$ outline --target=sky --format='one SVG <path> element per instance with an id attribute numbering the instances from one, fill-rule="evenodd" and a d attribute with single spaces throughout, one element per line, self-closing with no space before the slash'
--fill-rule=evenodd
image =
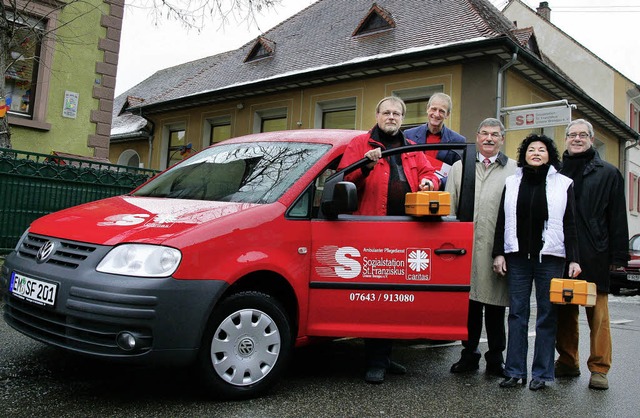
<path id="1" fill-rule="evenodd" d="M 256 24 L 249 26 L 247 22 L 229 22 L 222 27 L 219 22 L 212 22 L 201 32 L 185 29 L 176 22 L 161 19 L 155 27 L 148 10 L 135 6 L 140 0 L 126 0 L 116 84 L 116 96 L 143 81 L 158 71 L 173 66 L 238 48 L 315 2 L 317 0 L 282 0 L 279 7 L 257 15 Z M 640 0 L 548 0 L 551 10 L 551 22 L 635 83 L 640 85 L 640 38 L 636 29 L 640 16 Z M 522 0 L 534 10 L 540 4 L 539 0 Z M 490 0 L 500 10 L 509 0 Z"/>

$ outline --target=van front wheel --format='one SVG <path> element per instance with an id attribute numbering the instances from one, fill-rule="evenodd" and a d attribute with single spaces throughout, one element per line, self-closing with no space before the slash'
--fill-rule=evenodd
<path id="1" fill-rule="evenodd" d="M 212 315 L 205 333 L 199 354 L 199 367 L 205 384 L 214 396 L 226 399 L 237 399 L 257 396 L 275 383 L 285 368 L 291 352 L 292 342 L 291 329 L 288 318 L 281 304 L 271 296 L 260 292 L 241 292 L 230 296 L 221 302 Z"/>

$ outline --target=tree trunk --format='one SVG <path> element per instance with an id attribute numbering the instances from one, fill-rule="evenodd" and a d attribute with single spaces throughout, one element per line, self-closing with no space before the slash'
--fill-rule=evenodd
<path id="1" fill-rule="evenodd" d="M 4 117 L 0 118 L 0 148 L 12 148 L 10 138 L 10 130 L 7 115 Z"/>
<path id="2" fill-rule="evenodd" d="M 0 79 L 0 106 L 4 106 L 6 94 L 5 87 L 5 79 L 4 75 L 7 70 L 7 56 L 9 49 L 9 36 L 8 32 L 9 28 L 4 1 L 2 1 L 0 8 L 0 69 L 2 69 L 2 76 Z M 11 148 L 10 131 L 8 120 L 8 113 L 5 113 L 4 116 L 0 117 L 0 148 Z"/>

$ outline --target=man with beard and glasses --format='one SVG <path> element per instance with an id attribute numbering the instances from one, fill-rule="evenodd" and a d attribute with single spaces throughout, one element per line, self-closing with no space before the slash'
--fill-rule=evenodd
<path id="1" fill-rule="evenodd" d="M 505 308 L 509 304 L 507 280 L 493 271 L 493 261 L 492 252 L 496 222 L 500 201 L 506 178 L 515 173 L 518 164 L 500 151 L 504 143 L 505 128 L 499 119 L 487 118 L 480 123 L 476 136 L 476 145 L 477 149 L 474 216 L 474 242 L 472 259 L 471 287 L 469 296 L 468 329 L 468 339 L 462 342 L 463 348 L 460 360 L 452 365 L 450 371 L 455 374 L 478 370 L 481 357 L 479 346 L 483 323 L 483 313 L 489 351 L 485 352 L 486 374 L 502 377 L 504 372 L 504 360 L 503 353 L 506 347 L 505 318 Z M 451 213 L 455 214 L 460 192 L 462 173 L 462 162 L 458 161 L 453 164 L 445 190 L 451 193 Z"/>
<path id="2" fill-rule="evenodd" d="M 593 389 L 606 390 L 608 386 L 607 374 L 610 368 L 612 359 L 612 349 L 608 305 L 608 295 L 610 283 L 610 271 L 626 266 L 628 261 L 628 230 L 623 177 L 616 167 L 601 159 L 594 147 L 594 132 L 592 124 L 582 118 L 571 122 L 567 127 L 561 173 L 573 179 L 576 205 L 576 218 L 582 274 L 578 278 L 597 284 L 597 292 L 595 306 L 585 308 L 590 334 L 590 355 L 587 361 L 588 368 L 591 373 L 589 387 Z M 556 346 L 559 355 L 555 364 L 555 377 L 576 377 L 580 375 L 578 345 L 579 335 L 578 305 L 558 305 L 558 324 Z"/>
<path id="3" fill-rule="evenodd" d="M 382 99 L 376 106 L 376 124 L 368 133 L 355 137 L 347 147 L 338 168 L 338 170 L 364 158 L 371 160 L 369 164 L 345 176 L 345 180 L 354 183 L 358 190 L 359 205 L 355 214 L 374 216 L 382 216 L 405 215 L 405 194 L 422 190 L 438 190 L 439 180 L 423 152 L 412 152 L 381 158 L 382 151 L 415 143 L 406 139 L 400 129 L 406 110 L 405 103 L 398 97 L 390 96 Z M 365 379 L 368 383 L 383 383 L 386 373 L 401 374 L 407 373 L 404 366 L 391 361 L 392 339 L 383 339 L 365 338 L 365 344 L 367 368 Z"/>

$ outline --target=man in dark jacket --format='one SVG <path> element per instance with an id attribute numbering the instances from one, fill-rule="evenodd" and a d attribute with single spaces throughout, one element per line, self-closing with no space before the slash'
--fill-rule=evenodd
<path id="1" fill-rule="evenodd" d="M 445 126 L 444 122 L 450 116 L 452 105 L 452 101 L 450 96 L 444 93 L 435 93 L 430 97 L 426 107 L 427 123 L 414 128 L 408 129 L 404 132 L 406 138 L 419 144 L 444 143 L 462 143 L 466 142 L 466 138 Z M 428 151 L 425 153 L 431 164 L 435 169 L 441 180 L 441 185 L 440 189 L 444 190 L 447 175 L 450 168 L 453 164 L 461 158 L 459 154 L 453 150 L 440 150 L 438 151 Z"/>
<path id="2" fill-rule="evenodd" d="M 574 179 L 580 258 L 582 273 L 578 278 L 597 283 L 597 293 L 595 306 L 585 308 L 590 331 L 590 343 L 591 351 L 587 363 L 591 375 L 589 387 L 595 389 L 608 389 L 607 374 L 611 366 L 612 350 L 608 306 L 608 295 L 610 283 L 610 271 L 627 265 L 628 258 L 628 230 L 623 177 L 616 167 L 602 160 L 593 146 L 594 136 L 593 126 L 585 119 L 578 119 L 571 122 L 566 129 L 566 150 L 563 156 L 563 168 L 560 172 Z M 580 375 L 578 345 L 578 305 L 558 305 L 558 325 L 556 347 L 559 354 L 555 367 L 555 377 L 574 377 Z"/>

